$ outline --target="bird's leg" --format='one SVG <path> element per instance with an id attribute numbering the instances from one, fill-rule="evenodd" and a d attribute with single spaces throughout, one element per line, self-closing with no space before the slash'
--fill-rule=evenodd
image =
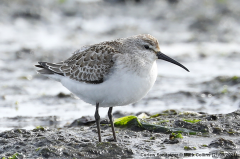
<path id="1" fill-rule="evenodd" d="M 99 103 L 96 103 L 96 105 L 95 118 L 97 127 L 98 133 L 99 142 L 101 142 L 101 136 L 100 123 L 100 118 L 98 110 L 99 108 Z"/>
<path id="2" fill-rule="evenodd" d="M 116 136 L 115 133 L 114 126 L 112 118 L 112 108 L 114 107 L 110 107 L 108 111 L 108 115 L 110 122 L 111 126 L 114 139 L 115 142 L 117 142 Z"/>

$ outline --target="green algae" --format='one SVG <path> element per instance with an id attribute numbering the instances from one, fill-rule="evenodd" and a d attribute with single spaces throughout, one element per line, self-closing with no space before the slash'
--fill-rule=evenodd
<path id="1" fill-rule="evenodd" d="M 16 153 L 11 156 L 7 158 L 5 157 L 1 158 L 3 159 L 18 159 L 19 154 L 17 153 Z"/>
<path id="2" fill-rule="evenodd" d="M 189 135 L 197 135 L 197 133 L 195 132 L 189 132 Z"/>
<path id="3" fill-rule="evenodd" d="M 161 115 L 162 114 L 157 114 L 150 116 L 150 118 L 155 118 Z"/>
<path id="4" fill-rule="evenodd" d="M 151 124 L 146 122 L 147 121 L 142 121 L 140 122 L 136 116 L 128 116 L 120 118 L 114 120 L 114 126 L 119 127 L 131 128 L 136 127 L 134 128 L 139 128 L 150 131 L 154 132 L 165 133 L 165 134 L 176 133 L 177 136 L 175 137 L 180 138 L 182 137 L 182 134 L 196 135 L 200 132 L 203 133 L 207 133 L 207 130 L 197 131 L 185 128 L 180 127 L 178 128 L 170 127 L 168 126 L 158 125 L 159 123 L 155 124 Z M 192 123 L 197 123 L 201 121 L 202 120 L 195 119 L 191 120 L 187 119 L 184 119 L 184 121 Z M 163 120 L 160 124 L 164 122 L 169 122 L 169 120 Z"/>
<path id="5" fill-rule="evenodd" d="M 155 140 L 157 138 L 153 136 L 149 138 L 151 139 L 149 140 Z"/>
<path id="6" fill-rule="evenodd" d="M 220 76 L 216 78 L 217 80 L 218 81 L 224 84 L 229 85 L 234 85 L 240 83 L 240 77 L 235 75 L 235 76 L 230 77 L 228 76 Z"/>
<path id="7" fill-rule="evenodd" d="M 189 119 L 183 119 L 183 121 L 191 123 L 197 123 L 201 121 L 202 120 L 196 119 L 191 119 L 193 120 Z"/>
<path id="8" fill-rule="evenodd" d="M 40 147 L 35 150 L 36 151 L 38 151 L 42 148 Z"/>
<path id="9" fill-rule="evenodd" d="M 172 115 L 176 115 L 179 113 L 177 111 L 173 109 L 169 109 L 169 110 L 162 111 L 161 113 L 155 114 L 151 116 L 149 117 L 151 118 L 155 118 L 161 116 Z"/>
<path id="10" fill-rule="evenodd" d="M 139 122 L 138 118 L 135 116 L 124 116 L 126 117 L 119 118 L 114 120 L 114 126 L 119 127 L 137 127 L 141 128 L 142 126 L 141 122 Z"/>
<path id="11" fill-rule="evenodd" d="M 162 116 L 168 116 L 170 114 L 166 113 L 160 113 L 150 116 L 150 118 L 156 118 Z"/>
<path id="12" fill-rule="evenodd" d="M 37 126 L 34 130 L 33 128 L 34 131 L 40 131 L 38 130 L 43 131 L 45 130 L 45 128 L 41 126 Z"/>
<path id="13" fill-rule="evenodd" d="M 234 76 L 230 79 L 233 81 L 236 81 L 240 78 L 238 76 Z"/>
<path id="14" fill-rule="evenodd" d="M 179 138 L 182 139 L 183 137 L 181 133 L 171 133 L 171 138 L 172 136 L 175 140 L 175 138 Z"/>
<path id="15" fill-rule="evenodd" d="M 228 86 L 226 85 L 224 85 L 222 90 L 221 93 L 224 94 L 228 93 Z"/>
<path id="16" fill-rule="evenodd" d="M 196 150 L 196 147 L 184 146 L 184 150 Z"/>
<path id="17" fill-rule="evenodd" d="M 236 132 L 231 129 L 230 130 L 226 132 L 230 135 L 234 135 Z"/>

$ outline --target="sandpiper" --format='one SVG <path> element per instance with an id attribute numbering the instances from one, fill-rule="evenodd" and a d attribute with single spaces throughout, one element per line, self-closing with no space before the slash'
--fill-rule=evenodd
<path id="1" fill-rule="evenodd" d="M 74 52 L 72 56 L 66 60 L 58 63 L 39 62 L 36 66 L 42 68 L 37 72 L 58 81 L 64 86 L 81 99 L 86 102 L 96 106 L 95 116 L 98 134 L 99 142 L 101 142 L 100 119 L 99 112 L 98 114 L 99 107 L 109 107 L 108 114 L 113 134 L 114 141 L 117 141 L 114 128 L 112 116 L 112 110 L 114 106 L 124 106 L 138 101 L 145 96 L 152 87 L 156 80 L 157 76 L 157 67 L 156 60 L 161 59 L 177 65 L 183 68 L 187 71 L 189 71 L 186 67 L 161 52 L 159 46 L 157 39 L 147 33 L 126 38 L 117 39 L 112 41 L 108 41 L 97 44 L 85 46 Z"/>

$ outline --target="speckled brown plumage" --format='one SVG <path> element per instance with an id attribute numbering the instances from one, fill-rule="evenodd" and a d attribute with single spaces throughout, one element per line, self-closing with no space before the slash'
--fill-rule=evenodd
<path id="1" fill-rule="evenodd" d="M 55 73 L 66 76 L 74 80 L 89 83 L 99 83 L 103 82 L 104 77 L 109 73 L 110 69 L 113 65 L 114 63 L 113 59 L 113 55 L 119 53 L 114 48 L 108 45 L 104 45 L 100 44 L 102 45 L 93 45 L 83 51 L 80 50 L 75 52 L 74 53 L 71 57 L 64 61 L 59 63 L 54 64 L 50 63 L 40 63 L 43 67 L 48 69 L 54 72 Z"/>

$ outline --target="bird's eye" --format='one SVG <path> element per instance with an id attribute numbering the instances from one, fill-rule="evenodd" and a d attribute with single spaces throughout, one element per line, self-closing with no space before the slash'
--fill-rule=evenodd
<path id="1" fill-rule="evenodd" d="M 147 45 L 144 45 L 145 50 L 146 49 L 150 49 L 151 48 Z"/>

